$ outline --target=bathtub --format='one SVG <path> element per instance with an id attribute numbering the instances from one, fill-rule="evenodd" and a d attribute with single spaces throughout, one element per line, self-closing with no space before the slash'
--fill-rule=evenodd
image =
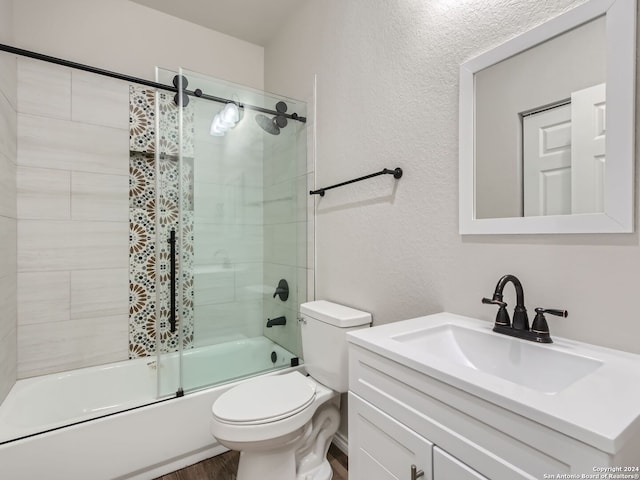
<path id="1" fill-rule="evenodd" d="M 0 442 L 7 442 L 0 445 L 0 478 L 14 480 L 39 478 L 72 480 L 125 479 L 151 479 L 227 450 L 215 442 L 209 432 L 210 407 L 218 396 L 245 378 L 261 371 L 271 375 L 293 370 L 289 367 L 292 354 L 265 337 L 255 337 L 184 351 L 183 362 L 185 396 L 174 399 L 179 371 L 177 354 L 162 355 L 159 364 L 155 356 L 18 381 L 0 407 Z M 188 393 L 208 382 L 220 385 Z M 158 401 L 159 388 L 161 400 L 163 392 L 167 394 L 163 401 Z M 276 363 L 272 362 L 271 353 L 276 351 Z M 158 369 L 161 374 L 159 383 L 157 376 Z"/>

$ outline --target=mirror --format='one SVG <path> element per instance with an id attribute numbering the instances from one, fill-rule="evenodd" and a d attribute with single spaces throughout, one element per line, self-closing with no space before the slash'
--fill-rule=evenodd
<path id="1" fill-rule="evenodd" d="M 635 47 L 636 3 L 624 0 L 592 0 L 463 64 L 460 70 L 460 234 L 633 232 Z"/>

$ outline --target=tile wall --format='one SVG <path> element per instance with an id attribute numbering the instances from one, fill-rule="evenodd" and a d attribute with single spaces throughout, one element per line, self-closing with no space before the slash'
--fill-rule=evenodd
<path id="1" fill-rule="evenodd" d="M 18 134 L 17 177 L 17 228 L 18 378 L 128 359 L 129 223 L 129 85 L 123 82 L 34 60 L 18 58 L 17 130 Z"/>
<path id="2" fill-rule="evenodd" d="M 193 317 L 193 190 L 194 179 L 193 158 L 193 102 L 186 106 L 183 112 L 183 137 L 180 143 L 179 110 L 170 94 L 132 85 L 130 89 L 130 186 L 129 197 L 130 219 L 130 296 L 129 357 L 134 358 L 176 351 L 179 346 L 181 329 L 183 336 L 183 348 L 192 347 L 194 334 Z M 171 333 L 170 314 L 170 248 L 168 241 L 172 229 L 176 231 L 176 267 L 181 271 L 182 281 L 176 294 L 176 330 Z M 158 115 L 158 132 L 156 145 L 156 115 Z M 179 155 L 181 148 L 183 156 L 179 166 Z M 180 299 L 183 311 L 179 311 Z"/>
<path id="3" fill-rule="evenodd" d="M 168 263 L 168 244 L 157 241 L 183 221 L 183 331 L 187 348 L 265 334 L 299 355 L 298 303 L 307 299 L 307 211 L 308 167 L 298 165 L 299 155 L 306 155 L 306 130 L 295 121 L 278 137 L 267 135 L 254 124 L 252 116 L 223 138 L 208 135 L 210 121 L 220 105 L 193 99 L 186 116 L 182 179 L 177 170 L 178 141 L 177 110 L 169 96 L 161 94 L 157 110 L 154 92 L 119 81 L 23 58 L 18 61 L 17 129 L 17 273 L 18 378 L 155 354 L 158 340 L 162 352 L 177 348 L 178 335 L 169 333 L 168 280 L 164 274 L 156 283 L 156 268 Z M 271 297 L 280 278 L 287 278 L 292 294 L 286 304 Z M 267 318 L 286 315 L 288 327 L 265 329 Z M 159 114 L 159 170 L 155 170 L 155 114 Z M 178 220 L 178 183 L 183 182 L 183 218 Z M 163 186 L 156 211 L 155 179 L 158 172 Z M 159 286 L 160 307 L 156 310 L 156 290 Z M 155 215 L 160 215 L 160 230 L 156 231 Z"/>
<path id="4" fill-rule="evenodd" d="M 0 56 L 0 402 L 3 400 L 15 382 L 17 375 L 17 340 L 16 272 L 17 256 L 16 233 L 17 226 L 16 213 L 16 93 L 17 86 L 16 73 L 16 61 L 14 56 L 3 53 Z M 11 18 L 10 5 L 2 1 L 0 7 L 0 40 L 6 43 L 11 43 L 7 35 L 7 30 L 2 23 L 2 19 Z"/>

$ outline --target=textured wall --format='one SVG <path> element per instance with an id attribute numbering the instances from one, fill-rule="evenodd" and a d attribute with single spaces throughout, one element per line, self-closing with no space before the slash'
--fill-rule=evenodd
<path id="1" fill-rule="evenodd" d="M 16 78 L 16 60 L 9 55 L 0 54 L 0 313 L 0 403 L 16 381 L 17 354 L 16 264 L 17 260 L 16 237 Z M 10 21 L 12 14 L 12 1 L 0 0 L 0 42 L 9 44 L 12 40 L 12 26 Z"/>
<path id="2" fill-rule="evenodd" d="M 551 334 L 640 353 L 640 327 L 636 302 L 640 273 L 640 252 L 638 234 L 576 235 L 460 236 L 458 232 L 458 80 L 459 64 L 583 2 L 575 0 L 547 2 L 520 0 L 488 2 L 484 0 L 404 0 L 392 3 L 379 0 L 330 0 L 311 3 L 293 18 L 290 25 L 265 50 L 265 89 L 307 99 L 313 89 L 313 75 L 317 73 L 317 142 L 316 181 L 319 187 L 387 167 L 403 166 L 406 175 L 398 182 L 382 177 L 330 192 L 322 199 L 317 199 L 316 296 L 373 312 L 375 325 L 442 311 L 448 311 L 493 321 L 495 310 L 480 303 L 481 298 L 492 293 L 499 276 L 509 272 L 522 279 L 530 312 L 536 306 L 562 307 L 569 310 L 569 319 L 550 319 Z"/>

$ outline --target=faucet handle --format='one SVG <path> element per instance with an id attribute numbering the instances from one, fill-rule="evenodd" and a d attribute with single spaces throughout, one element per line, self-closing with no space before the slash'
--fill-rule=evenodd
<path id="1" fill-rule="evenodd" d="M 508 313 L 506 309 L 507 303 L 497 299 L 495 297 L 492 299 L 485 298 L 481 299 L 483 304 L 491 304 L 499 306 L 495 321 L 496 326 L 498 325 L 506 327 L 511 327 L 511 321 Z"/>
<path id="2" fill-rule="evenodd" d="M 546 319 L 543 314 L 547 313 L 556 316 L 567 317 L 569 313 L 565 310 L 557 309 L 546 309 L 538 307 L 539 308 L 535 308 L 536 315 L 532 324 L 531 329 L 532 332 L 545 336 L 549 337 L 549 328 Z"/>
<path id="3" fill-rule="evenodd" d="M 505 308 L 507 305 L 508 304 L 504 302 L 496 299 L 489 299 L 485 297 L 485 298 L 482 299 L 482 303 L 485 304 L 492 304 L 500 306 L 500 308 Z"/>
<path id="4" fill-rule="evenodd" d="M 539 308 L 535 308 L 535 311 L 538 315 L 538 313 L 543 314 L 547 313 L 552 315 L 564 317 L 566 318 L 568 315 L 568 311 L 560 309 L 546 309 L 538 307 Z"/>

